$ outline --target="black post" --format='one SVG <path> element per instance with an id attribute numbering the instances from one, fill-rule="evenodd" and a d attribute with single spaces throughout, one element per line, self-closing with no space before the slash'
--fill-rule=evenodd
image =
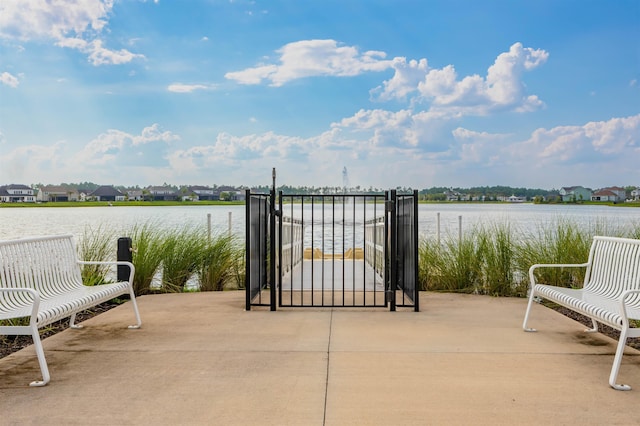
<path id="1" fill-rule="evenodd" d="M 270 192 L 269 241 L 270 265 L 269 277 L 270 287 L 270 311 L 276 311 L 276 304 L 277 300 L 276 295 L 276 248 L 276 219 L 277 211 L 275 206 L 276 198 L 276 169 L 272 168 L 272 182 L 273 180 L 272 188 Z"/>
<path id="2" fill-rule="evenodd" d="M 120 237 L 117 242 L 117 261 L 125 261 L 132 262 L 132 242 L 131 238 L 127 237 Z M 117 265 L 117 281 L 128 281 L 131 273 L 131 271 L 129 267 L 125 265 Z"/>
<path id="3" fill-rule="evenodd" d="M 390 284 L 389 293 L 390 311 L 396 311 L 396 292 L 398 280 L 398 273 L 397 238 L 398 227 L 397 224 L 397 209 L 396 211 L 397 194 L 396 190 L 391 190 L 389 206 L 390 208 L 390 230 L 387 238 L 391 239 L 389 245 L 390 251 L 389 257 L 390 261 Z"/>
<path id="4" fill-rule="evenodd" d="M 413 269 L 414 291 L 414 312 L 420 312 L 419 303 L 419 277 L 418 275 L 419 261 L 418 224 L 418 190 L 413 190 L 413 215 L 412 232 L 413 244 L 412 263 L 414 270 Z"/>
<path id="5" fill-rule="evenodd" d="M 247 311 L 251 310 L 251 289 L 252 291 L 251 271 L 251 211 L 250 207 L 251 203 L 251 192 L 249 188 L 245 192 L 245 234 L 246 238 L 245 245 L 245 290 L 246 294 L 245 307 Z"/>

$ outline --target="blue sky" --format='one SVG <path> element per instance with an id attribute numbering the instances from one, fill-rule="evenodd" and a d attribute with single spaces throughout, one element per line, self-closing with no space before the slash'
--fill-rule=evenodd
<path id="1" fill-rule="evenodd" d="M 500 185 L 551 188 L 578 185 L 592 187 L 640 185 L 640 0 L 565 0 L 429 0 L 183 0 L 0 0 L 0 184 L 81 182 L 121 185 L 198 184 L 269 185 L 272 167 L 277 167 L 279 183 L 297 186 L 342 186 L 342 169 L 347 167 L 350 185 L 369 188 Z"/>

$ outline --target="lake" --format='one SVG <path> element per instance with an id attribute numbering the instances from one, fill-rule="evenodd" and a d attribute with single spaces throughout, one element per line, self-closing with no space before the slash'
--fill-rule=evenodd
<path id="1" fill-rule="evenodd" d="M 218 206 L 187 205 L 189 206 L 61 207 L 0 208 L 0 239 L 9 239 L 35 235 L 73 234 L 80 237 L 86 229 L 113 229 L 116 234 L 124 236 L 136 225 L 150 224 L 161 227 L 177 227 L 187 224 L 200 227 L 207 233 L 209 214 L 213 233 L 227 232 L 230 226 L 233 233 L 244 236 L 245 230 L 245 205 Z M 441 234 L 453 233 L 457 236 L 461 216 L 463 232 L 477 224 L 488 224 L 507 222 L 516 230 L 523 231 L 547 224 L 551 224 L 560 219 L 566 219 L 585 226 L 591 226 L 597 223 L 604 224 L 614 230 L 626 226 L 638 226 L 640 222 L 640 208 L 628 208 L 592 205 L 536 205 L 528 203 L 481 204 L 452 203 L 448 204 L 419 204 L 419 232 L 424 235 L 436 235 L 439 213 Z"/>

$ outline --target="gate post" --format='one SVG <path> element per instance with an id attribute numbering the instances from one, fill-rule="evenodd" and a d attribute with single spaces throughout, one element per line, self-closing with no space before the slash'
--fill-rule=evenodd
<path id="1" fill-rule="evenodd" d="M 270 192 L 270 204 L 269 227 L 269 232 L 270 236 L 269 241 L 270 261 L 269 270 L 270 292 L 270 311 L 276 311 L 276 293 L 277 289 L 276 276 L 276 220 L 277 212 L 275 204 L 276 198 L 276 169 L 272 168 L 272 188 Z"/>
<path id="2" fill-rule="evenodd" d="M 250 233 L 251 228 L 250 223 L 250 215 L 251 193 L 250 189 L 246 189 L 245 194 L 245 263 L 245 310 L 251 310 L 251 257 L 250 248 L 251 250 Z"/>
<path id="3" fill-rule="evenodd" d="M 389 243 L 389 253 L 387 257 L 390 264 L 389 290 L 388 288 L 390 311 L 396 311 L 396 289 L 398 273 L 397 254 L 397 216 L 396 207 L 397 190 L 390 190 L 390 198 L 387 202 L 389 221 L 389 228 L 387 236 Z"/>

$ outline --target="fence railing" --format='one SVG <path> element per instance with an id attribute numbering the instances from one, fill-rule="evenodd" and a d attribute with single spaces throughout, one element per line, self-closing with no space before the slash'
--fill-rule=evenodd
<path id="1" fill-rule="evenodd" d="M 284 216 L 280 218 L 282 227 L 281 237 L 282 239 L 280 246 L 281 249 L 278 260 L 278 266 L 283 274 L 289 272 L 303 260 L 303 245 L 304 225 L 302 220 Z"/>
<path id="2" fill-rule="evenodd" d="M 386 227 L 385 216 L 380 217 L 368 220 L 365 224 L 364 257 L 366 263 L 375 270 L 378 275 L 383 276 L 384 274 L 385 261 Z"/>

